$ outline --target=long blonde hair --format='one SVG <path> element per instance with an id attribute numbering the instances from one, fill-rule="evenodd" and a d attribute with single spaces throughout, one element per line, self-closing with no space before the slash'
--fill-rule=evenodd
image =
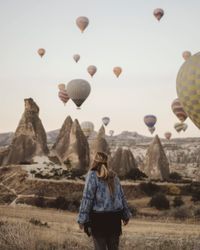
<path id="1" fill-rule="evenodd" d="M 97 152 L 95 156 L 94 160 L 92 164 L 91 169 L 92 170 L 96 171 L 97 175 L 97 177 L 105 181 L 108 185 L 111 196 L 115 195 L 114 194 L 115 188 L 115 184 L 114 179 L 116 175 L 113 171 L 108 169 L 108 155 L 103 152 Z"/>

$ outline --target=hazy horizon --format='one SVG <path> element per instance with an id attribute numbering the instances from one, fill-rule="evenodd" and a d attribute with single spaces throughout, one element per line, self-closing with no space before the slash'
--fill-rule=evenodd
<path id="1" fill-rule="evenodd" d="M 0 108 L 0 133 L 15 131 L 24 109 L 24 98 L 32 97 L 40 108 L 40 117 L 47 132 L 61 127 L 67 115 L 78 119 L 80 123 L 87 120 L 93 121 L 96 130 L 100 129 L 102 116 L 108 116 L 112 119 L 106 130 L 114 129 L 116 135 L 123 131 L 136 131 L 140 134 L 151 136 L 143 121 L 144 114 L 155 114 L 158 119 L 155 133 L 162 137 L 166 131 L 171 131 L 174 137 L 199 137 L 199 129 L 187 118 L 188 130 L 179 134 L 172 128 L 178 120 L 171 110 L 171 103 L 177 97 L 176 90 L 176 76 L 180 67 L 184 61 L 182 57 L 182 52 L 189 49 L 193 54 L 199 52 L 200 37 L 197 26 L 199 16 L 200 2 L 194 0 L 188 1 L 184 0 L 176 2 L 150 0 L 148 2 L 143 0 L 139 1 L 133 0 L 122 1 L 72 0 L 65 1 L 39 0 L 30 1 L 20 0 L 16 1 L 8 0 L 0 3 L 0 30 L 1 34 L 0 61 L 0 83 L 1 87 L 0 96 L 1 103 Z M 76 78 L 83 78 L 90 82 L 92 92 L 79 111 L 71 100 L 64 106 L 58 98 L 58 84 L 63 82 L 67 84 L 70 80 Z M 74 22 L 78 16 L 87 16 L 90 20 L 90 24 L 82 35 Z M 164 8 L 165 15 L 159 23 L 153 15 L 154 8 Z M 90 64 L 96 65 L 98 69 L 96 75 L 91 79 L 86 70 Z M 124 69 L 122 74 L 117 80 L 112 71 L 113 67 L 120 65 Z M 41 60 L 36 51 L 42 47 L 46 49 L 46 54 Z M 81 55 L 80 61 L 76 64 L 71 56 L 77 53 Z"/>

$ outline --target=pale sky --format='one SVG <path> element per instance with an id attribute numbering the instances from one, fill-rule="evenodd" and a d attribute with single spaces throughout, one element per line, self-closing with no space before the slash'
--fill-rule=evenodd
<path id="1" fill-rule="evenodd" d="M 173 126 L 178 120 L 171 110 L 171 103 L 176 97 L 176 76 L 180 67 L 183 63 L 182 52 L 188 50 L 195 53 L 200 51 L 199 13 L 200 9 L 200 0 L 159 1 L 155 0 L 48 0 L 0 0 L 0 102 L 0 133 L 11 131 L 15 130 L 24 109 L 24 98 L 32 97 L 40 107 L 40 116 L 46 131 L 60 128 L 67 115 L 71 115 L 73 119 L 77 118 L 80 122 L 88 120 L 93 121 L 96 131 L 101 125 L 101 117 L 108 116 L 112 119 L 106 130 L 114 129 L 116 134 L 125 130 L 136 131 L 141 134 L 150 135 L 142 120 L 145 114 L 153 114 L 157 116 L 156 132 L 162 137 L 165 131 L 171 131 L 174 137 L 182 137 L 199 136 L 199 131 L 191 121 L 187 118 L 188 130 L 184 133 L 178 135 Z M 83 105 L 81 110 L 77 110 L 73 102 L 69 101 L 65 107 L 58 98 L 57 84 L 66 83 L 75 78 L 83 78 L 90 82 L 92 90 L 90 95 Z M 90 19 L 90 23 L 83 35 L 74 23 L 78 16 L 86 16 Z M 152 13 L 155 8 L 163 8 L 166 14 L 159 23 L 155 18 Z M 97 65 L 98 71 L 92 80 L 86 70 L 89 65 Z M 118 80 L 112 72 L 113 67 L 120 65 L 123 69 L 123 73 Z M 46 49 L 46 55 L 41 59 L 37 54 L 37 50 L 42 47 Z M 78 64 L 73 61 L 72 56 L 77 53 L 82 56 Z"/>

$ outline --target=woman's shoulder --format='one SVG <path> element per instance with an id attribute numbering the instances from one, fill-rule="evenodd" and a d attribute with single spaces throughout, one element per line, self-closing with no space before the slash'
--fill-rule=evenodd
<path id="1" fill-rule="evenodd" d="M 89 170 L 87 174 L 87 177 L 85 177 L 90 179 L 91 178 L 95 178 L 96 179 L 97 178 L 96 171 L 92 170 Z"/>

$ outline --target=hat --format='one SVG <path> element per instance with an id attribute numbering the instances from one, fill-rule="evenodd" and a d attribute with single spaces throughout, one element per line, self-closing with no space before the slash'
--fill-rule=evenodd
<path id="1" fill-rule="evenodd" d="M 102 152 L 97 152 L 94 158 L 94 161 L 103 163 L 107 163 L 108 157 L 106 153 Z"/>

